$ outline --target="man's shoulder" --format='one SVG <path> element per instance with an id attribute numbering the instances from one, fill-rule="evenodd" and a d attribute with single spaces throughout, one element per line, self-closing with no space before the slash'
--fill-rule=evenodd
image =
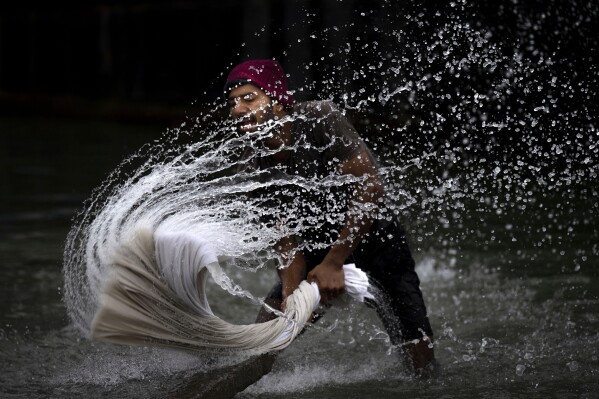
<path id="1" fill-rule="evenodd" d="M 332 113 L 340 111 L 338 105 L 333 102 L 329 100 L 314 100 L 301 102 L 296 103 L 294 107 L 294 112 L 300 114 L 312 116 L 325 116 Z"/>

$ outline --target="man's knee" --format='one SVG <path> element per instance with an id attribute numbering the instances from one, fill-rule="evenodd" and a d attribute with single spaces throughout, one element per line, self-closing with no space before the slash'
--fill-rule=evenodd
<path id="1" fill-rule="evenodd" d="M 255 323 L 263 323 L 275 319 L 277 316 L 271 309 L 280 310 L 281 308 L 281 300 L 277 298 L 266 298 L 263 305 L 258 313 Z"/>
<path id="2" fill-rule="evenodd" d="M 280 282 L 274 286 L 268 294 L 264 301 L 264 304 L 261 308 L 258 314 L 255 323 L 263 323 L 272 320 L 277 317 L 273 310 L 281 310 L 282 298 L 282 286 Z"/>

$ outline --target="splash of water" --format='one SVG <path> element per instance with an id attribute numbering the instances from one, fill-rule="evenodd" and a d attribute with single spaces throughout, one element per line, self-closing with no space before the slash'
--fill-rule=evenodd
<path id="1" fill-rule="evenodd" d="M 467 239 L 485 247 L 498 241 L 493 229 L 488 234 L 489 219 L 511 211 L 525 212 L 538 205 L 538 191 L 567 193 L 571 186 L 589 203 L 599 195 L 589 182 L 596 180 L 599 169 L 599 135 L 591 102 L 596 96 L 597 70 L 570 75 L 562 53 L 547 52 L 532 45 L 526 35 L 535 30 L 534 15 L 516 12 L 520 7 L 514 2 L 511 9 L 519 16 L 516 43 L 502 41 L 498 32 L 471 21 L 469 4 L 460 0 L 447 5 L 442 19 L 439 12 L 384 3 L 382 7 L 355 15 L 373 22 L 368 29 L 358 30 L 356 21 L 312 35 L 323 44 L 333 40 L 339 29 L 351 32 L 351 40 L 301 68 L 321 72 L 321 78 L 298 84 L 296 95 L 308 94 L 338 103 L 354 121 L 382 163 L 381 174 L 386 183 L 389 209 L 412 225 L 413 240 L 419 249 L 430 236 L 441 237 L 439 245 L 452 252 Z M 290 181 L 273 179 L 265 183 L 258 172 L 235 173 L 245 148 L 253 148 L 257 157 L 269 153 L 255 143 L 269 135 L 276 126 L 267 127 L 256 137 L 239 137 L 229 123 L 212 121 L 213 115 L 222 114 L 223 105 L 215 101 L 210 112 L 164 134 L 160 141 L 145 147 L 123 163 L 89 199 L 70 232 L 65 250 L 65 296 L 71 319 L 85 333 L 98 305 L 99 291 L 110 268 L 111 255 L 121 240 L 142 223 L 159 230 L 182 230 L 210 238 L 220 255 L 233 259 L 234 266 L 257 271 L 277 256 L 270 249 L 281 236 L 301 231 L 303 221 L 299 208 L 265 209 L 267 198 L 250 195 L 263 190 L 288 190 Z M 354 183 L 338 176 L 330 179 L 295 179 L 290 184 L 328 199 L 332 188 Z M 260 222 L 265 215 L 274 213 L 286 229 L 275 230 Z M 552 214 L 568 212 L 567 207 L 533 213 L 552 222 Z M 486 228 L 464 231 L 460 227 L 477 217 Z M 239 284 L 230 284 L 229 292 L 252 296 Z M 297 222 L 292 229 L 287 222 L 290 218 Z M 588 250 L 597 256 L 598 246 Z M 327 205 L 335 210 L 334 198 Z M 582 225 L 589 222 L 573 216 Z M 577 254 L 581 261 L 589 254 Z M 544 19 L 556 17 L 548 12 Z M 332 220 L 341 215 L 330 213 Z"/>

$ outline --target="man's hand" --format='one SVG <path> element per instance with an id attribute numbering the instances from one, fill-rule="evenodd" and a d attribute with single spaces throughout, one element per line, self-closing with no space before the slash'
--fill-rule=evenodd
<path id="1" fill-rule="evenodd" d="M 325 260 L 308 273 L 307 280 L 309 282 L 316 282 L 319 288 L 322 302 L 325 303 L 329 302 L 345 291 L 345 278 L 343 269 L 343 265 L 335 262 L 329 261 L 325 258 Z"/>

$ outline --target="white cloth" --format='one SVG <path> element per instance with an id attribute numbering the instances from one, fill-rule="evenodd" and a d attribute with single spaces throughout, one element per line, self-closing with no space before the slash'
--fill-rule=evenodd
<path id="1" fill-rule="evenodd" d="M 216 253 L 207 241 L 188 233 L 172 232 L 154 234 L 150 229 L 139 229 L 130 240 L 123 243 L 114 257 L 112 274 L 104 286 L 101 304 L 92 323 L 92 339 L 124 344 L 155 345 L 211 352 L 245 351 L 259 353 L 282 349 L 289 345 L 304 327 L 317 307 L 320 299 L 319 290 L 315 283 L 302 282 L 297 290 L 287 298 L 287 305 L 284 314 L 268 322 L 246 325 L 235 325 L 222 320 L 213 314 L 205 294 L 205 286 L 208 273 L 229 289 L 237 289 L 220 268 Z M 344 265 L 346 292 L 353 298 L 359 301 L 369 298 L 373 299 L 366 274 L 354 265 Z"/>

